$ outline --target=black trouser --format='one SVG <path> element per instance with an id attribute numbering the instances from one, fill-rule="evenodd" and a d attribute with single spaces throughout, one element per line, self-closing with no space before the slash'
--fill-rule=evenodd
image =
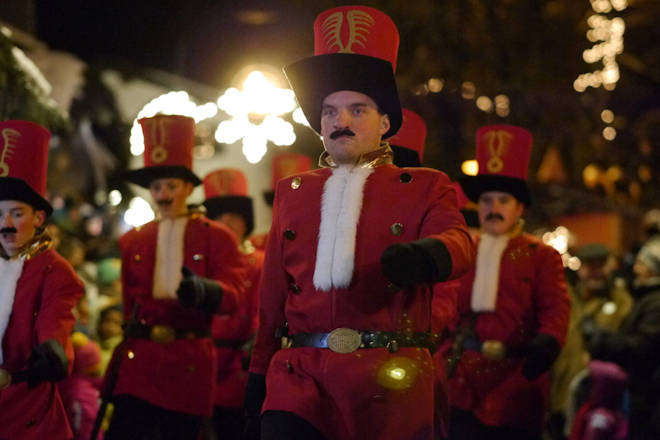
<path id="1" fill-rule="evenodd" d="M 233 408 L 215 407 L 214 410 L 213 422 L 215 433 L 215 439 L 220 440 L 241 440 L 245 424 L 245 419 L 244 410 L 241 408 Z"/>
<path id="2" fill-rule="evenodd" d="M 292 413 L 285 411 L 267 411 L 263 413 L 261 420 L 261 440 L 326 440 L 319 431 L 308 422 L 302 418 Z"/>
<path id="3" fill-rule="evenodd" d="M 541 440 L 541 434 L 532 434 L 528 432 L 512 428 L 488 426 L 484 424 L 480 421 L 470 412 L 452 408 L 449 429 L 449 440 Z"/>
<path id="4" fill-rule="evenodd" d="M 197 439 L 201 425 L 202 417 L 164 409 L 132 396 L 128 395 L 119 395 L 114 398 L 114 410 L 108 431 L 105 435 L 104 440 L 184 440 Z"/>

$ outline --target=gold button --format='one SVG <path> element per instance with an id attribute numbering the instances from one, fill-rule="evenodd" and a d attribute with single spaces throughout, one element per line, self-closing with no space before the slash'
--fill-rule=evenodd
<path id="1" fill-rule="evenodd" d="M 135 356 L 134 352 L 132 351 L 128 351 L 127 356 L 129 359 L 133 359 Z"/>
<path id="2" fill-rule="evenodd" d="M 290 229 L 288 229 L 284 231 L 284 237 L 289 240 L 294 240 L 296 236 L 296 232 Z"/>
<path id="3" fill-rule="evenodd" d="M 292 189 L 296 190 L 297 189 L 301 186 L 301 179 L 300 177 L 296 177 L 292 179 L 291 184 L 290 184 Z"/>
<path id="4" fill-rule="evenodd" d="M 396 236 L 400 236 L 403 232 L 403 226 L 402 224 L 397 222 L 397 223 L 392 224 L 390 228 L 391 229 L 391 233 Z"/>
<path id="5" fill-rule="evenodd" d="M 405 172 L 400 175 L 400 182 L 404 183 L 408 183 L 412 181 L 412 177 L 409 173 Z"/>
<path id="6" fill-rule="evenodd" d="M 193 260 L 195 261 L 199 261 L 203 260 L 204 256 L 201 254 L 194 254 L 193 256 Z"/>
<path id="7" fill-rule="evenodd" d="M 141 256 L 140 254 L 136 254 L 135 256 L 134 254 L 134 261 L 136 262 L 140 262 L 141 260 Z"/>

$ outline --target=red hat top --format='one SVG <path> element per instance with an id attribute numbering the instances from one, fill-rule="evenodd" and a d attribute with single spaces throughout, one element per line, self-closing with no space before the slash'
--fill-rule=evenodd
<path id="1" fill-rule="evenodd" d="M 403 117 L 403 122 L 397 133 L 387 140 L 392 145 L 402 147 L 417 152 L 420 160 L 422 159 L 425 145 L 425 141 L 427 133 L 427 128 L 423 119 L 416 113 L 408 109 L 404 108 L 402 109 Z"/>
<path id="2" fill-rule="evenodd" d="M 51 133 L 43 127 L 32 122 L 19 120 L 0 121 L 0 178 L 5 177 L 23 180 L 35 192 L 44 199 L 46 195 L 46 184 L 48 161 L 48 147 Z"/>
<path id="3" fill-rule="evenodd" d="M 237 169 L 229 168 L 222 168 L 214 171 L 206 175 L 203 180 L 205 195 L 206 199 L 217 197 L 234 196 L 247 196 L 247 180 L 243 172 Z"/>
<path id="4" fill-rule="evenodd" d="M 183 166 L 192 170 L 192 152 L 194 144 L 194 119 L 189 117 L 177 115 L 158 115 L 148 118 L 143 118 L 139 120 L 143 130 L 145 146 L 144 157 L 144 167 L 159 166 Z"/>
<path id="5" fill-rule="evenodd" d="M 144 168 L 126 171 L 123 176 L 128 180 L 143 187 L 148 188 L 152 181 L 162 178 L 180 178 L 191 183 L 196 186 L 203 182 L 192 171 L 194 136 L 194 118 L 178 115 L 158 115 L 148 118 L 139 119 L 143 131 L 145 148 L 144 153 Z"/>
<path id="6" fill-rule="evenodd" d="M 390 17 L 381 11 L 370 7 L 358 5 L 356 6 L 342 6 L 327 10 L 318 15 L 314 23 L 315 47 L 315 55 L 321 55 L 335 53 L 350 53 L 370 56 L 388 61 L 395 72 L 399 42 L 399 35 L 396 26 Z"/>
<path id="7" fill-rule="evenodd" d="M 479 128 L 477 134 L 476 156 L 478 164 L 478 175 L 492 175 L 513 178 L 527 181 L 528 166 L 533 139 L 530 132 L 520 127 L 508 125 L 492 125 Z"/>
<path id="8" fill-rule="evenodd" d="M 272 188 L 275 188 L 277 182 L 282 179 L 292 175 L 310 170 L 311 166 L 311 159 L 306 155 L 295 153 L 283 153 L 277 155 L 273 158 L 272 169 Z"/>

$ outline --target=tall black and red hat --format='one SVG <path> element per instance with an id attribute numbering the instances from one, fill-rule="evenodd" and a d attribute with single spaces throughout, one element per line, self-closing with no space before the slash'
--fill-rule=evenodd
<path id="1" fill-rule="evenodd" d="M 422 162 L 427 132 L 427 128 L 425 123 L 421 116 L 409 109 L 403 107 L 402 111 L 403 117 L 401 127 L 395 135 L 387 139 L 393 151 L 394 155 L 393 160 L 394 164 L 400 167 L 420 167 Z"/>
<path id="2" fill-rule="evenodd" d="M 20 120 L 9 120 L 0 122 L 0 200 L 15 200 L 27 203 L 36 209 L 45 211 L 48 217 L 54 210 L 46 198 L 46 187 L 50 133 L 46 128 L 32 122 Z"/>
<path id="3" fill-rule="evenodd" d="M 389 16 L 379 10 L 364 6 L 342 6 L 327 10 L 318 15 L 314 23 L 315 49 L 314 55 L 285 66 L 284 71 L 301 108 L 312 128 L 320 133 L 322 103 L 327 96 L 337 91 L 348 90 L 363 93 L 374 100 L 382 112 L 388 114 L 390 121 L 390 130 L 382 137 L 386 138 L 395 134 L 401 125 L 402 119 L 402 112 L 394 75 L 398 53 L 399 35 L 396 26 Z"/>
<path id="4" fill-rule="evenodd" d="M 226 213 L 236 213 L 242 216 L 246 225 L 246 236 L 250 235 L 254 227 L 253 199 L 248 196 L 247 187 L 247 179 L 243 172 L 237 169 L 229 168 L 223 168 L 211 172 L 204 177 L 203 183 L 205 195 L 205 200 L 203 203 L 206 209 L 208 217 L 214 219 Z"/>
<path id="5" fill-rule="evenodd" d="M 533 140 L 531 133 L 520 127 L 509 125 L 492 125 L 479 128 L 477 132 L 476 147 L 476 155 L 478 166 L 478 173 L 474 176 L 461 176 L 458 180 L 468 198 L 476 203 L 482 193 L 490 191 L 498 191 L 510 193 L 526 206 L 530 206 L 532 201 L 527 181 L 528 166 Z"/>
<path id="6" fill-rule="evenodd" d="M 153 117 L 143 118 L 138 121 L 142 128 L 145 146 L 144 155 L 144 167 L 140 169 L 130 170 L 124 173 L 124 178 L 131 182 L 143 187 L 148 188 L 153 180 L 161 178 L 180 178 L 191 183 L 196 186 L 202 183 L 201 179 L 192 172 L 194 138 L 194 118 L 178 115 L 164 115 L 160 114 Z"/>

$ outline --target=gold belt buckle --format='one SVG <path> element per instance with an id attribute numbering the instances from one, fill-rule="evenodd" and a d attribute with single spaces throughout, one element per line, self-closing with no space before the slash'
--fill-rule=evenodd
<path id="1" fill-rule="evenodd" d="M 356 351 L 362 345 L 361 335 L 358 331 L 347 328 L 336 328 L 328 334 L 327 341 L 328 348 L 334 352 L 344 354 L 350 353 Z"/>
<path id="2" fill-rule="evenodd" d="M 150 330 L 150 340 L 162 344 L 166 344 L 172 342 L 176 337 L 176 333 L 173 327 L 165 325 L 153 325 Z"/>

